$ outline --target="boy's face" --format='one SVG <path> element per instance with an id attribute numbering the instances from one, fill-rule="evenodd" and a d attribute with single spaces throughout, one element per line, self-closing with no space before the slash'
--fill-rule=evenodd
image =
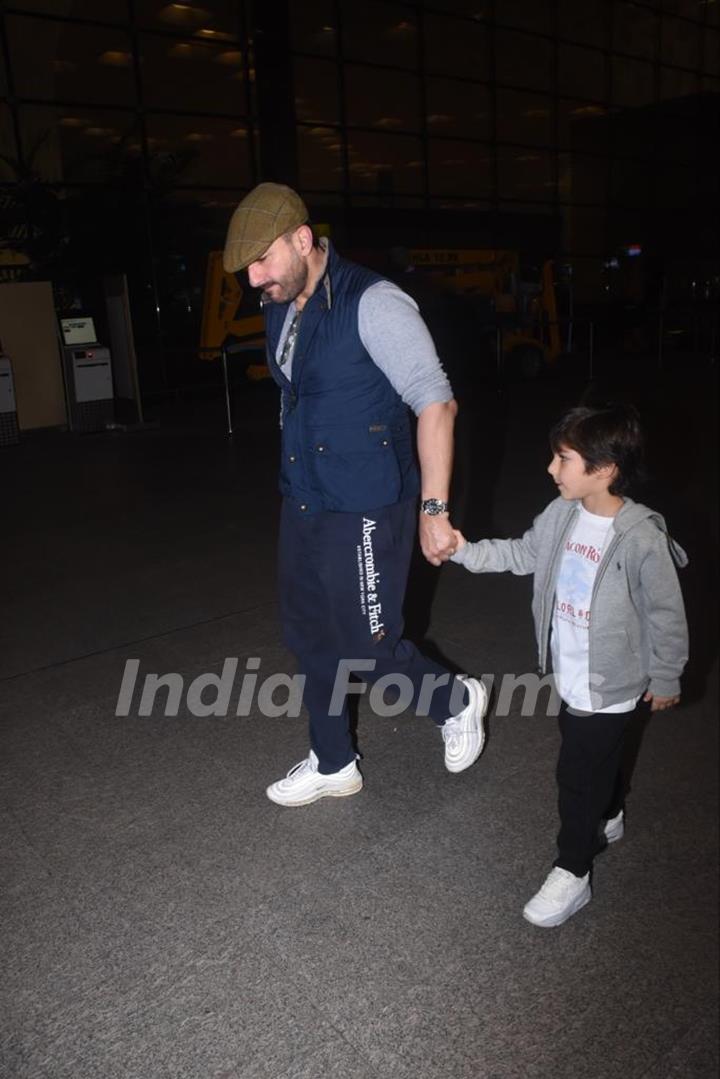
<path id="1" fill-rule="evenodd" d="M 559 495 L 568 500 L 584 499 L 605 493 L 618 472 L 615 465 L 604 466 L 592 472 L 586 471 L 586 462 L 577 451 L 561 445 L 553 455 L 548 470 L 558 488 Z"/>

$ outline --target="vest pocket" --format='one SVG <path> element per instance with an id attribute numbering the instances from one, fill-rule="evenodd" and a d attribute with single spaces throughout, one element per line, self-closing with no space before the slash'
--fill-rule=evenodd
<path id="1" fill-rule="evenodd" d="M 350 425 L 312 427 L 308 433 L 311 440 L 310 459 L 316 483 L 326 510 L 357 511 L 394 502 L 400 498 L 402 490 L 402 475 L 390 425 L 380 424 Z"/>

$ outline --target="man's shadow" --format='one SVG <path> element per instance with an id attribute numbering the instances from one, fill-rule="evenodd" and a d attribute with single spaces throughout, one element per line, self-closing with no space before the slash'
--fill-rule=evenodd
<path id="1" fill-rule="evenodd" d="M 470 540 L 493 534 L 492 506 L 505 448 L 508 406 L 507 389 L 487 377 L 487 370 L 481 365 L 461 372 L 448 371 L 459 407 L 455 428 L 455 450 L 450 502 L 450 521 Z M 433 604 L 442 573 L 449 571 L 444 567 L 434 567 L 426 559 L 416 542 L 411 563 L 404 607 L 405 634 L 428 656 L 456 673 L 461 671 L 451 657 L 446 656 L 429 634 Z M 466 363 L 472 365 L 472 356 Z"/>

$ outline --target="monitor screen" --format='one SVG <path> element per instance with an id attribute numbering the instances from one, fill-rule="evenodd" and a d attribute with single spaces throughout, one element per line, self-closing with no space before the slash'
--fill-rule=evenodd
<path id="1" fill-rule="evenodd" d="M 92 317 L 79 316 L 68 318 L 62 318 L 60 321 L 64 344 L 68 346 L 91 344 L 97 341 L 94 323 Z"/>

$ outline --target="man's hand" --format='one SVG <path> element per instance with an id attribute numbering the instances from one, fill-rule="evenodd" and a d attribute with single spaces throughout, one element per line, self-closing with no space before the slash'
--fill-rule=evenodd
<path id="1" fill-rule="evenodd" d="M 644 695 L 643 700 L 651 705 L 651 712 L 669 709 L 676 705 L 680 702 L 680 695 L 669 697 L 662 697 L 652 694 L 649 690 Z"/>
<path id="2" fill-rule="evenodd" d="M 453 455 L 453 428 L 458 406 L 454 400 L 428 404 L 418 416 L 417 443 L 421 474 L 421 500 L 436 499 L 447 503 Z M 431 564 L 438 566 L 447 561 L 456 548 L 456 542 L 451 524 L 447 514 L 430 515 L 420 512 L 419 537 L 421 548 L 425 557 Z"/>
<path id="3" fill-rule="evenodd" d="M 424 555 L 431 564 L 439 566 L 450 558 L 457 548 L 457 541 L 455 532 L 447 515 L 443 514 L 432 516 L 420 511 L 419 530 L 419 541 Z"/>

